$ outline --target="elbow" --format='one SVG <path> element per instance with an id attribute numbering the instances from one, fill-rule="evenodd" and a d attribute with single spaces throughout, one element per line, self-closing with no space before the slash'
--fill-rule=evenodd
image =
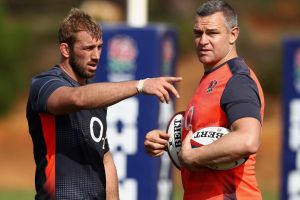
<path id="1" fill-rule="evenodd" d="M 258 150 L 260 145 L 260 142 L 256 140 L 249 140 L 245 142 L 244 146 L 244 150 L 245 154 L 249 155 L 257 153 Z"/>

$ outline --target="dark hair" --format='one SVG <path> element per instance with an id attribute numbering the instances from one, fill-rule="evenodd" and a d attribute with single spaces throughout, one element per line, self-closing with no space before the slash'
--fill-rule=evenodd
<path id="1" fill-rule="evenodd" d="M 227 3 L 221 0 L 209 0 L 201 5 L 197 10 L 196 12 L 198 16 L 202 16 L 202 17 L 211 15 L 217 12 L 222 12 L 226 20 L 226 26 L 228 30 L 236 26 L 238 26 L 237 15 L 234 9 Z"/>
<path id="2" fill-rule="evenodd" d="M 95 20 L 89 15 L 83 11 L 79 9 L 75 8 L 72 8 L 68 15 L 63 21 L 60 26 L 58 33 L 58 39 L 59 43 L 66 43 L 71 47 L 73 47 L 74 42 L 75 43 L 76 39 L 75 35 L 77 32 L 84 31 L 88 32 L 93 38 L 100 39 L 102 38 L 102 31 L 99 24 L 97 24 Z"/>

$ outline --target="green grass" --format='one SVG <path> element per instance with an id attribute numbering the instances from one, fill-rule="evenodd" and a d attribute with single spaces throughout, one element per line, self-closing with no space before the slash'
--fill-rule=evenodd
<path id="1" fill-rule="evenodd" d="M 262 193 L 263 200 L 279 200 L 279 193 L 278 195 L 275 191 L 271 191 L 263 190 Z M 173 199 L 171 200 L 182 200 L 183 196 L 183 191 L 181 187 L 177 186 L 175 186 L 173 195 Z"/>
<path id="2" fill-rule="evenodd" d="M 34 191 L 18 191 L 8 190 L 6 191 L 0 190 L 0 200 L 33 200 L 34 198 Z M 279 198 L 278 194 L 277 194 L 273 191 L 264 191 L 262 192 L 263 198 L 265 200 L 278 200 Z M 182 200 L 183 194 L 183 192 L 181 187 L 175 187 L 174 189 L 173 200 Z"/>
<path id="3" fill-rule="evenodd" d="M 34 192 L 32 191 L 20 191 L 8 190 L 2 191 L 4 190 L 0 190 L 0 200 L 33 200 L 34 198 Z"/>
<path id="4" fill-rule="evenodd" d="M 275 191 L 271 191 L 263 190 L 262 192 L 263 200 L 279 200 L 279 193 L 278 195 Z"/>
<path id="5" fill-rule="evenodd" d="M 183 190 L 181 186 L 178 186 L 174 185 L 173 197 L 172 200 L 182 200 L 183 198 Z"/>

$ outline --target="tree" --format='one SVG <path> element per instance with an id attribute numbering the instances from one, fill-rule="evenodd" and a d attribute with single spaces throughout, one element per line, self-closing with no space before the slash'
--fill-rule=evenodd
<path id="1" fill-rule="evenodd" d="M 24 60 L 21 60 L 25 54 L 26 45 L 27 35 L 26 30 L 20 27 L 15 24 L 10 22 L 6 14 L 4 7 L 0 4 L 0 60 L 1 65 L 0 68 L 0 116 L 6 113 L 23 87 L 26 74 L 26 69 L 24 65 L 23 66 Z"/>

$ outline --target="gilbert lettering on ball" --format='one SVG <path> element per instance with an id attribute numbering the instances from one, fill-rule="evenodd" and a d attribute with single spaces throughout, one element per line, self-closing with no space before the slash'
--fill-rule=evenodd
<path id="1" fill-rule="evenodd" d="M 226 128 L 222 127 L 208 127 L 201 129 L 193 133 L 192 137 L 191 142 L 192 147 L 195 148 L 207 145 L 219 139 L 225 135 L 230 133 L 230 130 Z M 216 164 L 208 165 L 207 167 L 211 169 L 218 170 L 228 170 L 239 166 L 243 164 L 248 158 L 241 158 L 241 159 L 231 162 Z"/>
<path id="2" fill-rule="evenodd" d="M 179 169 L 181 169 L 181 166 L 178 157 L 178 153 L 180 152 L 182 144 L 182 129 L 184 116 L 184 112 L 179 112 L 175 114 L 170 120 L 166 131 L 170 137 L 169 140 L 167 147 L 167 151 L 170 158 L 174 165 Z"/>

